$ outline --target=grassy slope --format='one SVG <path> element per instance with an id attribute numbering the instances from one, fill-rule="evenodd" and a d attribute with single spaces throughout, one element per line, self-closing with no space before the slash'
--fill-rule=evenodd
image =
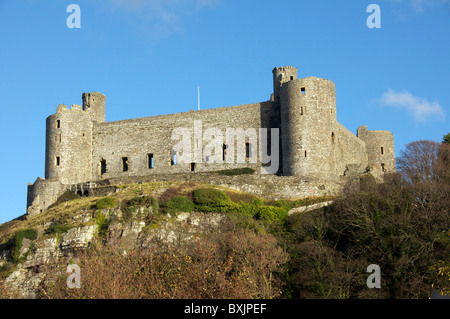
<path id="1" fill-rule="evenodd" d="M 84 226 L 96 222 L 92 220 L 88 222 L 78 224 L 74 223 L 74 217 L 79 214 L 88 213 L 94 214 L 95 210 L 95 203 L 102 197 L 80 197 L 54 206 L 45 212 L 35 216 L 18 218 L 0 225 L 0 250 L 14 235 L 18 230 L 30 228 L 38 230 L 40 237 L 44 236 L 45 231 L 51 223 L 57 221 L 62 224 L 64 224 L 70 221 L 73 227 Z M 165 201 L 164 196 L 170 196 L 170 189 L 179 196 L 185 196 L 192 199 L 192 191 L 197 188 L 208 188 L 213 187 L 221 190 L 227 194 L 233 202 L 240 202 L 251 203 L 254 199 L 259 199 L 263 201 L 265 205 L 272 205 L 277 202 L 272 200 L 268 201 L 255 195 L 223 187 L 199 183 L 189 183 L 169 182 L 165 181 L 163 186 L 161 182 L 152 182 L 140 184 L 126 184 L 116 185 L 120 191 L 109 196 L 117 199 L 117 203 L 139 196 L 147 195 L 152 196 L 160 201 Z M 328 197 L 319 197 L 318 198 L 292 199 L 287 201 L 292 208 L 331 199 Z"/>

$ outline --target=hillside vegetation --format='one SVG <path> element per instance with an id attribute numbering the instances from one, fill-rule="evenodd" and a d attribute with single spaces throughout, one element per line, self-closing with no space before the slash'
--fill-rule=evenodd
<path id="1" fill-rule="evenodd" d="M 417 178 L 413 175 L 395 174 L 386 176 L 384 184 L 377 184 L 370 174 L 360 178 L 360 191 L 349 190 L 330 205 L 313 211 L 289 214 L 292 208 L 327 201 L 333 198 L 311 198 L 291 200 L 266 200 L 253 195 L 211 185 L 194 183 L 149 183 L 118 186 L 120 190 L 103 198 L 87 197 L 63 201 L 44 213 L 24 220 L 16 220 L 0 225 L 0 295 L 5 298 L 18 296 L 20 289 L 9 288 L 20 278 L 25 283 L 35 277 L 34 297 L 43 298 L 342 298 L 429 298 L 432 290 L 450 293 L 450 167 L 449 148 L 440 147 L 431 178 Z M 68 275 L 64 270 L 71 262 L 81 267 L 81 288 L 69 288 L 66 283 Z M 380 288 L 369 288 L 367 267 L 374 264 L 381 268 Z M 16 284 L 18 288 L 25 289 L 25 284 Z M 80 244 L 80 237 L 90 239 Z"/>

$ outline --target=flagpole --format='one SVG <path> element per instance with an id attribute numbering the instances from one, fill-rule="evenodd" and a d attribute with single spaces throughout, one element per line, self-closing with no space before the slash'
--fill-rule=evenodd
<path id="1" fill-rule="evenodd" d="M 200 110 L 200 89 L 198 85 L 198 110 Z"/>

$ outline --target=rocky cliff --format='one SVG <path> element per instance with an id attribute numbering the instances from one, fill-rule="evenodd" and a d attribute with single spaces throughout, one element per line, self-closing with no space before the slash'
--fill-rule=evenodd
<path id="1" fill-rule="evenodd" d="M 70 261 L 78 250 L 87 248 L 95 242 L 105 243 L 114 241 L 117 248 L 126 253 L 137 248 L 150 248 L 157 243 L 166 246 L 179 246 L 199 239 L 202 234 L 220 231 L 223 223 L 230 219 L 229 212 L 242 212 L 257 219 L 275 220 L 288 215 L 287 207 L 273 201 L 267 202 L 256 196 L 221 187 L 220 203 L 211 202 L 211 194 L 207 193 L 207 199 L 193 198 L 196 189 L 211 189 L 211 185 L 191 183 L 153 183 L 117 185 L 116 191 L 104 197 L 77 197 L 66 193 L 58 203 L 43 214 L 25 217 L 0 225 L 0 280 L 2 297 L 27 298 L 38 298 L 38 287 L 47 279 L 49 266 L 57 263 L 62 259 Z M 291 202 L 289 208 L 318 202 L 322 199 Z"/>

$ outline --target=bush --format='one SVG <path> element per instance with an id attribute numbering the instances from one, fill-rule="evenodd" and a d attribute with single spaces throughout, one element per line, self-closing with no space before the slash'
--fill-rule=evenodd
<path id="1" fill-rule="evenodd" d="M 96 203 L 96 207 L 97 209 L 101 209 L 113 207 L 116 205 L 117 201 L 117 199 L 112 197 L 106 197 L 99 199 Z"/>
<path id="2" fill-rule="evenodd" d="M 139 207 L 151 207 L 153 213 L 157 213 L 159 210 L 159 204 L 157 200 L 153 197 L 151 196 L 138 196 L 131 199 L 122 201 L 120 209 L 122 210 L 123 214 L 123 219 L 125 220 L 129 220 L 137 209 Z"/>
<path id="3" fill-rule="evenodd" d="M 153 206 L 156 202 L 157 204 L 157 200 L 151 196 L 137 196 L 127 201 L 127 206 L 137 206 L 141 207 L 146 206 Z"/>
<path id="4" fill-rule="evenodd" d="M 192 201 L 185 197 L 181 196 L 177 196 L 172 198 L 167 202 L 165 206 L 165 210 L 167 213 L 184 212 L 190 212 L 192 211 L 194 207 L 194 203 Z"/>
<path id="5" fill-rule="evenodd" d="M 256 171 L 254 169 L 250 168 L 237 168 L 235 169 L 227 169 L 218 171 L 219 174 L 222 175 L 232 176 L 235 175 L 252 174 Z"/>
<path id="6" fill-rule="evenodd" d="M 101 211 L 97 211 L 95 214 L 96 222 L 98 229 L 98 233 L 100 237 L 104 237 L 105 236 L 109 226 L 111 219 L 106 219 L 106 218 L 102 213 Z"/>
<path id="7" fill-rule="evenodd" d="M 66 232 L 73 227 L 69 226 L 71 225 L 61 223 L 61 222 L 58 221 L 53 223 L 46 229 L 45 234 L 50 234 L 54 233 L 58 234 L 62 234 Z"/>
<path id="8" fill-rule="evenodd" d="M 33 229 L 24 229 L 19 231 L 15 234 L 14 241 L 14 250 L 12 254 L 13 261 L 15 262 L 19 261 L 20 253 L 22 246 L 23 239 L 27 238 L 25 239 L 33 240 L 37 239 L 37 231 Z"/>
<path id="9" fill-rule="evenodd" d="M 224 206 L 231 203 L 230 197 L 223 192 L 219 190 L 211 188 L 201 188 L 193 191 L 194 203 L 198 205 L 217 206 Z"/>
<path id="10" fill-rule="evenodd" d="M 286 210 L 280 207 L 268 206 L 260 206 L 256 214 L 256 218 L 257 218 L 269 224 L 283 224 L 286 219 L 288 216 L 288 214 Z"/>

